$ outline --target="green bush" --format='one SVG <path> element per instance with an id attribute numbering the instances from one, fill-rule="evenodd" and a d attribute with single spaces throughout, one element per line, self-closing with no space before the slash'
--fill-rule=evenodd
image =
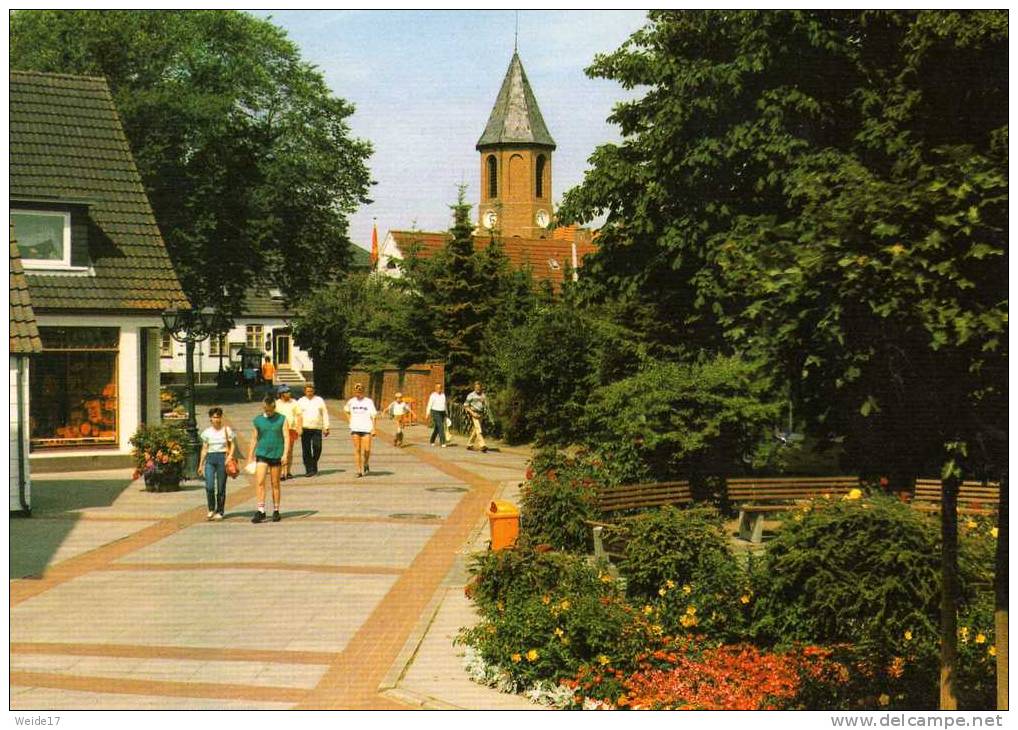
<path id="1" fill-rule="evenodd" d="M 540 681 L 556 681 L 575 675 L 582 666 L 595 665 L 622 668 L 634 666 L 635 657 L 654 642 L 654 633 L 648 621 L 632 608 L 609 576 L 599 573 L 579 556 L 523 548 L 480 555 L 471 566 L 476 578 L 472 594 L 483 619 L 478 625 L 463 632 L 459 640 L 474 647 L 488 664 L 499 667 L 509 678 L 509 685 L 517 691 L 533 686 Z"/>
<path id="2" fill-rule="evenodd" d="M 739 641 L 744 638 L 749 614 L 749 580 L 731 552 L 720 514 L 710 507 L 698 507 L 685 510 L 666 507 L 637 516 L 626 522 L 628 538 L 620 569 L 627 581 L 627 593 L 649 619 L 662 627 L 665 633 L 672 635 L 695 635 L 718 641 Z"/>
<path id="3" fill-rule="evenodd" d="M 670 506 L 640 514 L 625 522 L 629 539 L 619 568 L 627 578 L 629 595 L 639 599 L 654 599 L 666 581 L 682 584 L 689 583 L 706 571 L 734 561 L 719 513 L 711 507 L 698 507 L 682 510 Z"/>
<path id="4" fill-rule="evenodd" d="M 534 456 L 526 474 L 527 480 L 521 491 L 521 528 L 524 538 L 534 544 L 547 544 L 559 550 L 588 551 L 590 539 L 590 527 L 584 522 L 600 518 L 596 505 L 597 491 L 619 483 L 626 478 L 616 462 L 586 451 L 570 456 L 552 449 L 544 449 Z"/>
<path id="5" fill-rule="evenodd" d="M 790 515 L 775 539 L 767 544 L 762 570 L 755 575 L 752 634 L 764 645 L 787 645 L 796 642 L 843 647 L 856 671 L 842 697 L 842 706 L 917 708 L 936 707 L 939 634 L 940 569 L 939 532 L 936 521 L 888 497 L 863 499 L 817 500 Z M 962 612 L 974 596 L 974 588 L 985 580 L 985 565 L 979 573 L 973 573 L 974 559 L 961 560 Z M 963 544 L 963 552 L 969 556 L 973 550 Z"/>

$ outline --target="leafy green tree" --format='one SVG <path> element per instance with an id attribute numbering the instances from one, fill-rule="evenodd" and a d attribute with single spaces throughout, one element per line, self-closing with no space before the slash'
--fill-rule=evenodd
<path id="1" fill-rule="evenodd" d="M 1007 13 L 1001 11 L 931 12 L 658 12 L 615 53 L 598 57 L 588 73 L 646 90 L 638 99 L 617 105 L 611 119 L 620 125 L 624 142 L 597 149 L 584 184 L 567 194 L 562 218 L 582 221 L 606 214 L 597 252 L 584 274 L 590 299 L 622 297 L 645 306 L 663 321 L 675 320 L 674 343 L 716 351 L 731 349 L 766 358 L 788 383 L 811 430 L 823 436 L 844 438 L 851 467 L 892 471 L 900 478 L 941 466 L 945 477 L 942 707 L 953 708 L 956 517 L 953 501 L 959 477 L 1006 464 L 1007 283 L 1005 270 L 1007 207 Z"/>
<path id="2" fill-rule="evenodd" d="M 667 479 L 682 475 L 701 483 L 706 477 L 741 473 L 751 463 L 761 441 L 769 438 L 769 430 L 780 417 L 781 404 L 772 399 L 769 380 L 759 373 L 760 365 L 739 358 L 721 356 L 694 364 L 647 360 L 634 375 L 594 390 L 581 420 L 581 431 L 593 449 L 602 449 L 631 444 L 640 460 L 656 478 Z"/>
<path id="3" fill-rule="evenodd" d="M 464 200 L 465 191 L 461 188 L 457 204 L 453 206 L 453 223 L 446 246 L 427 257 L 422 256 L 419 246 L 411 242 L 400 265 L 403 275 L 398 283 L 412 299 L 410 322 L 415 331 L 427 333 L 422 340 L 432 355 L 447 362 L 448 392 L 455 397 L 466 394 L 474 380 L 485 376 L 484 365 L 487 339 L 501 328 L 523 320 L 536 302 L 530 271 L 513 271 L 498 236 L 494 234 L 481 251 L 475 248 L 469 205 Z"/>
<path id="4" fill-rule="evenodd" d="M 352 274 L 335 283 L 315 290 L 299 301 L 293 323 L 295 342 L 311 354 L 315 364 L 315 382 L 322 391 L 330 395 L 339 395 L 346 376 L 355 366 L 374 372 L 389 367 L 405 368 L 426 358 L 426 351 L 421 339 L 410 325 L 411 302 L 407 294 L 394 285 L 388 278 L 374 274 Z"/>
<path id="5" fill-rule="evenodd" d="M 256 280 L 270 281 L 291 296 L 328 281 L 349 264 L 347 216 L 367 199 L 369 144 L 351 137 L 347 121 L 354 107 L 331 94 L 319 71 L 301 59 L 297 47 L 273 24 L 236 11 L 53 11 L 19 10 L 10 17 L 10 66 L 15 69 L 106 76 L 175 268 L 191 300 L 198 305 L 215 305 L 228 314 L 237 314 L 244 290 Z"/>

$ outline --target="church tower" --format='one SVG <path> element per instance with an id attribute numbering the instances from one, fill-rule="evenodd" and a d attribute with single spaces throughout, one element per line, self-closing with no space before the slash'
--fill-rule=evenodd
<path id="1" fill-rule="evenodd" d="M 552 211 L 552 152 L 557 147 L 546 126 L 518 55 L 515 51 L 485 129 L 476 146 L 480 154 L 480 172 L 481 190 L 479 210 L 479 224 L 482 231 L 498 230 L 503 237 L 548 238 Z"/>

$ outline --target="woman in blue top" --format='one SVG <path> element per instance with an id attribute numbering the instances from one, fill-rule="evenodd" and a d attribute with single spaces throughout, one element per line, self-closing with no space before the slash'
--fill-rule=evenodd
<path id="1" fill-rule="evenodd" d="M 265 481 L 266 473 L 270 475 L 274 508 L 272 521 L 277 522 L 281 519 L 279 510 L 281 497 L 280 481 L 281 465 L 287 458 L 291 442 L 284 435 L 286 419 L 283 415 L 276 412 L 275 399 L 273 395 L 267 395 L 263 400 L 264 413 L 253 420 L 254 428 L 251 438 L 248 461 L 256 460 L 256 487 L 257 511 L 251 522 L 260 523 L 266 519 L 265 508 Z"/>

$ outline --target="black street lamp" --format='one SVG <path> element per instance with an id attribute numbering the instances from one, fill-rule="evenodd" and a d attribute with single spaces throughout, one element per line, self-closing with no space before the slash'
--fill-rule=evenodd
<path id="1" fill-rule="evenodd" d="M 185 426 L 187 446 L 184 473 L 185 480 L 195 477 L 200 449 L 195 410 L 194 385 L 194 365 L 193 360 L 195 344 L 220 333 L 225 329 L 226 321 L 222 315 L 209 306 L 200 310 L 188 309 L 168 309 L 162 313 L 163 324 L 173 339 L 186 345 L 186 374 L 185 397 L 188 415 Z"/>

